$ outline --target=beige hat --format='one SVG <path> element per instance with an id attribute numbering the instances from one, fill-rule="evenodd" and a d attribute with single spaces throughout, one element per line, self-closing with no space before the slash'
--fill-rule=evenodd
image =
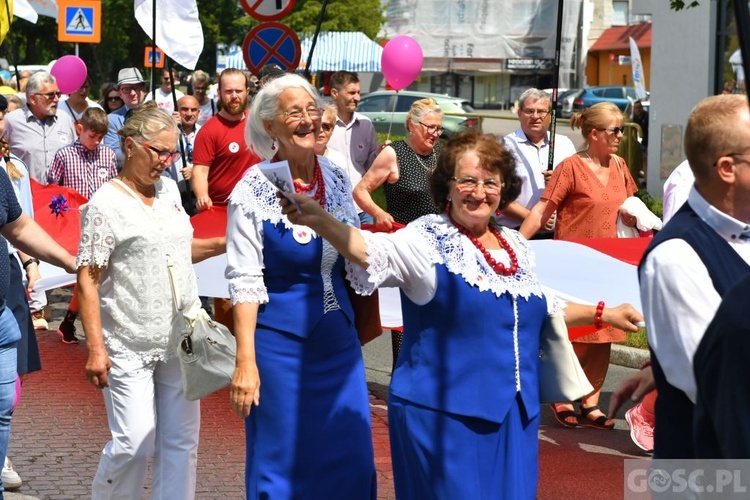
<path id="1" fill-rule="evenodd" d="M 142 75 L 138 68 L 133 67 L 129 68 L 125 68 L 120 70 L 118 74 L 118 78 L 117 85 L 132 84 L 146 83 Z"/>

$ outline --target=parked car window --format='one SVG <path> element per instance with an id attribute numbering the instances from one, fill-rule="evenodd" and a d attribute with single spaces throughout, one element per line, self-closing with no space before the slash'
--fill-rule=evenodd
<path id="1" fill-rule="evenodd" d="M 624 90 L 626 90 L 626 96 L 634 100 L 636 99 L 635 88 L 633 87 L 628 87 Z"/>
<path id="2" fill-rule="evenodd" d="M 603 94 L 604 97 L 615 98 L 622 98 L 623 96 L 623 91 L 622 89 L 618 87 L 619 88 L 611 88 L 605 89 L 604 93 Z"/>
<path id="3" fill-rule="evenodd" d="M 373 96 L 362 99 L 358 106 L 357 112 L 382 112 L 391 111 L 391 107 L 389 106 L 392 96 L 386 95 L 381 95 L 379 96 Z"/>
<path id="4" fill-rule="evenodd" d="M 604 89 L 595 89 L 590 91 L 594 96 L 600 97 L 604 96 Z"/>
<path id="5" fill-rule="evenodd" d="M 420 99 L 419 97 L 415 96 L 404 96 L 402 95 L 398 97 L 396 108 L 396 112 L 408 112 L 410 109 L 412 104 L 416 101 Z"/>

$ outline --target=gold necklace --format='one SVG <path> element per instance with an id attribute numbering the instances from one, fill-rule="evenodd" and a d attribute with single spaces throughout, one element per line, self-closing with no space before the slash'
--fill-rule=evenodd
<path id="1" fill-rule="evenodd" d="M 418 153 L 412 148 L 410 147 L 415 157 L 423 168 L 429 173 L 430 173 L 434 170 L 436 165 L 432 164 L 432 167 L 429 167 L 423 162 L 421 157 L 423 156 Z M 433 163 L 432 158 L 436 150 L 434 148 L 427 157 L 429 162 Z"/>

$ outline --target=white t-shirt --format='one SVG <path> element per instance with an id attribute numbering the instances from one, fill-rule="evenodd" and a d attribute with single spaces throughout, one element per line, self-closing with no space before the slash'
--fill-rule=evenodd
<path id="1" fill-rule="evenodd" d="M 67 114 L 71 117 L 73 121 L 79 120 L 85 110 L 79 113 L 77 112 L 67 103 L 68 97 L 67 95 L 63 95 L 60 99 L 58 106 L 58 110 L 63 112 Z M 103 109 L 97 102 L 90 99 L 86 98 L 87 107 L 94 107 L 98 108 Z"/>
<path id="2" fill-rule="evenodd" d="M 159 108 L 164 110 L 171 116 L 175 109 L 173 97 L 171 92 L 165 93 L 160 87 L 151 92 L 148 93 L 144 101 L 154 100 Z M 175 89 L 176 100 L 178 100 L 185 95 L 180 91 Z"/>

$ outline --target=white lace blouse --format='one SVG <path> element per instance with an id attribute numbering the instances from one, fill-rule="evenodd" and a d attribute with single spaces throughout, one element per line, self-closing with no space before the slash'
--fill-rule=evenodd
<path id="1" fill-rule="evenodd" d="M 392 234 L 361 232 L 367 245 L 368 269 L 348 264 L 349 276 L 353 287 L 358 293 L 368 294 L 380 286 L 400 287 L 413 302 L 420 305 L 430 302 L 434 297 L 438 285 L 436 265 L 444 264 L 449 272 L 461 276 L 466 282 L 482 291 L 489 291 L 498 296 L 508 292 L 514 298 L 521 297 L 527 299 L 531 296 L 546 296 L 549 313 L 564 309 L 565 303 L 547 289 L 543 289 L 536 276 L 533 250 L 525 239 L 516 231 L 505 228 L 501 231 L 517 254 L 519 270 L 515 275 L 507 276 L 495 273 L 486 263 L 481 255 L 475 258 L 479 252 L 469 239 L 461 235 L 445 214 L 423 216 L 402 229 Z M 498 249 L 489 251 L 495 260 L 505 265 L 510 265 L 510 258 L 507 252 Z"/>
<path id="2" fill-rule="evenodd" d="M 156 185 L 156 194 L 152 208 L 110 183 L 103 185 L 82 209 L 82 231 L 77 258 L 77 267 L 87 266 L 104 268 L 99 290 L 101 320 L 105 344 L 109 354 L 140 360 L 147 363 L 171 358 L 170 337 L 173 314 L 173 302 L 166 267 L 166 256 L 170 255 L 173 265 L 173 273 L 186 315 L 190 315 L 200 307 L 191 257 L 192 227 L 182 205 L 177 186 L 171 179 L 162 178 Z"/>
<path id="3" fill-rule="evenodd" d="M 269 300 L 267 290 L 263 280 L 264 259 L 263 254 L 263 224 L 265 220 L 273 224 L 282 222 L 285 228 L 308 234 L 311 239 L 319 237 L 315 232 L 304 226 L 295 226 L 282 214 L 275 186 L 265 178 L 258 168 L 250 168 L 234 189 L 229 199 L 227 235 L 227 260 L 226 277 L 229 282 L 229 291 L 232 304 L 245 302 L 265 304 Z M 352 188 L 344 171 L 333 165 L 325 156 L 317 156 L 322 172 L 326 194 L 326 210 L 340 221 L 352 226 L 359 227 L 359 220 L 355 211 L 351 195 Z M 330 276 L 332 268 L 339 254 L 327 241 L 323 240 L 321 267 L 324 282 L 330 287 Z M 328 304 L 333 294 L 331 289 L 326 295 L 326 309 L 338 309 L 338 304 Z M 315 195 L 314 189 L 309 195 Z"/>

